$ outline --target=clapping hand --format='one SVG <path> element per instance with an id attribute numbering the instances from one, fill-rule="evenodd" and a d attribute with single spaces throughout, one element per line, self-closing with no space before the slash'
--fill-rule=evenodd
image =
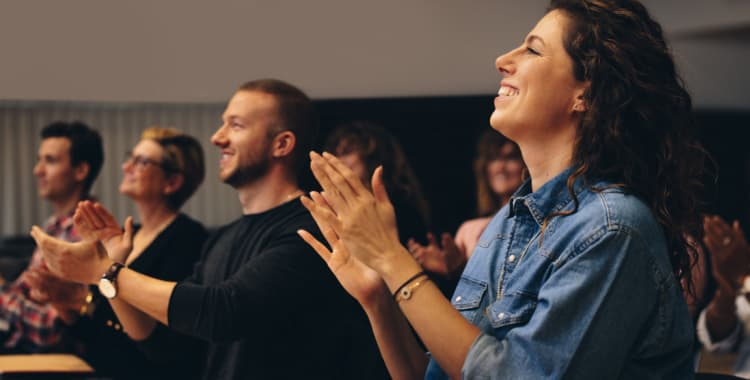
<path id="1" fill-rule="evenodd" d="M 88 292 L 88 286 L 64 280 L 56 276 L 44 267 L 30 269 L 24 273 L 25 279 L 31 287 L 30 294 L 30 298 L 37 302 L 44 303 L 50 303 L 57 310 L 64 322 L 70 324 L 74 322 L 79 314 L 81 306 L 85 303 L 85 299 Z"/>
<path id="2" fill-rule="evenodd" d="M 446 278 L 454 276 L 463 266 L 466 260 L 466 256 L 456 244 L 452 236 L 448 233 L 441 234 L 441 244 L 438 243 L 433 233 L 427 233 L 428 245 L 422 245 L 413 238 L 408 240 L 408 247 L 409 251 L 421 266 L 426 270 Z"/>
<path id="3" fill-rule="evenodd" d="M 107 255 L 103 246 L 97 241 L 86 240 L 75 243 L 68 242 L 52 237 L 37 226 L 33 226 L 31 232 L 32 237 L 43 254 L 47 268 L 58 277 L 83 284 L 96 284 L 102 274 L 106 272 L 112 261 Z"/>
<path id="4" fill-rule="evenodd" d="M 101 241 L 111 259 L 120 263 L 124 263 L 131 251 L 133 244 L 132 240 L 133 236 L 133 221 L 132 217 L 128 217 L 125 222 L 125 230 L 122 229 L 112 214 L 100 204 L 89 201 L 83 201 L 79 203 L 73 218 L 76 229 L 86 240 L 96 240 Z"/>
<path id="5" fill-rule="evenodd" d="M 742 287 L 743 280 L 750 271 L 750 250 L 738 221 L 734 222 L 731 226 L 719 216 L 708 216 L 704 218 L 705 235 L 703 241 L 710 254 L 713 274 L 720 286 L 732 294 Z"/>
<path id="6" fill-rule="evenodd" d="M 302 230 L 298 231 L 303 240 L 315 250 L 325 262 L 347 292 L 355 298 L 361 305 L 369 305 L 375 302 L 378 295 L 387 294 L 387 290 L 381 278 L 376 272 L 359 261 L 356 257 L 352 256 L 334 230 L 324 223 L 325 215 L 329 217 L 332 212 L 321 194 L 316 192 L 310 192 L 311 199 L 303 196 L 302 201 L 304 205 L 310 212 L 320 229 L 324 237 L 332 249 L 330 250 L 307 231 Z"/>

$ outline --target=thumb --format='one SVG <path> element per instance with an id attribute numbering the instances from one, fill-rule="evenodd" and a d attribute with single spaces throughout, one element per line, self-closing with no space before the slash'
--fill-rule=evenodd
<path id="1" fill-rule="evenodd" d="M 373 191 L 376 201 L 381 203 L 386 202 L 390 203 L 389 197 L 384 184 L 382 176 L 383 172 L 383 168 L 381 164 L 375 170 L 372 177 L 371 183 Z"/>
<path id="2" fill-rule="evenodd" d="M 734 232 L 738 233 L 742 233 L 741 227 L 739 221 L 737 220 L 736 219 L 733 223 L 733 228 Z"/>
<path id="3" fill-rule="evenodd" d="M 124 239 L 129 242 L 132 241 L 133 234 L 134 228 L 133 218 L 132 216 L 128 216 L 125 221 L 124 231 L 123 238 Z"/>
<path id="4" fill-rule="evenodd" d="M 30 232 L 31 237 L 35 240 L 36 244 L 41 247 L 46 241 L 46 240 L 49 236 L 41 228 L 35 225 L 33 225 Z"/>

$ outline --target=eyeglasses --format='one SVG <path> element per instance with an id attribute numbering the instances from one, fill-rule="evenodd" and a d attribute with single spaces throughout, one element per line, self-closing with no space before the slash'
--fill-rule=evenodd
<path id="1" fill-rule="evenodd" d="M 140 169 L 147 167 L 148 165 L 152 165 L 167 170 L 161 162 L 139 155 L 134 155 L 131 151 L 125 152 L 124 163 L 131 164 L 136 167 Z"/>

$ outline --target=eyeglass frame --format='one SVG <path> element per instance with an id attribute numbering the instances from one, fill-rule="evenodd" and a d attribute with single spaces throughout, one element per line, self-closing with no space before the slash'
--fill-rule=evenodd
<path id="1" fill-rule="evenodd" d="M 130 151 L 125 152 L 125 155 L 123 163 L 128 163 L 140 169 L 148 166 L 149 164 L 160 168 L 168 173 L 174 173 L 178 171 L 165 163 L 139 155 L 133 155 L 133 152 L 129 150 Z"/>

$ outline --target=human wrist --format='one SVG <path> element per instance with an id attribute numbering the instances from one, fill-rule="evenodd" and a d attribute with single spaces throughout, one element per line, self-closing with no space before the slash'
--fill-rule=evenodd
<path id="1" fill-rule="evenodd" d="M 423 271 L 423 269 L 415 259 L 405 251 L 405 254 L 394 256 L 393 261 L 391 259 L 380 274 L 387 286 L 391 294 L 396 291 L 406 282 L 417 274 Z"/>
<path id="2" fill-rule="evenodd" d="M 92 274 L 92 276 L 89 281 L 89 285 L 98 285 L 100 280 L 102 277 L 116 261 L 108 257 L 105 257 L 97 263 L 96 269 Z"/>
<path id="3" fill-rule="evenodd" d="M 710 312 L 724 314 L 729 313 L 733 314 L 736 308 L 735 303 L 736 293 L 730 290 L 718 288 L 714 294 L 713 298 L 707 307 L 707 312 Z"/>
<path id="4" fill-rule="evenodd" d="M 393 309 L 393 301 L 390 293 L 388 289 L 384 284 L 379 290 L 367 298 L 366 302 L 362 302 L 361 304 L 365 312 L 369 316 L 374 316 L 386 313 L 390 313 L 390 310 Z"/>

